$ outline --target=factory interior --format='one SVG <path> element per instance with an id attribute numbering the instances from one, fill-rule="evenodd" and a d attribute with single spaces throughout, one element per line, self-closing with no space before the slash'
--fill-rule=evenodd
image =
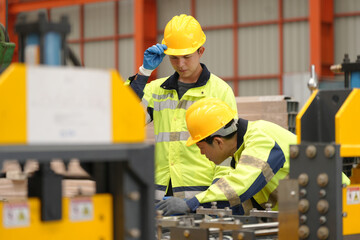
<path id="1" fill-rule="evenodd" d="M 50 240 L 316 240 L 360 240 L 360 27 L 360 1 L 352 0 L 0 0 L 0 239 L 13 240 L 35 239 Z"/>

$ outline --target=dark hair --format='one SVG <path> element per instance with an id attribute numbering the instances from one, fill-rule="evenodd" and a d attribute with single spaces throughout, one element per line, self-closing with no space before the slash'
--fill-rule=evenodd
<path id="1" fill-rule="evenodd" d="M 229 139 L 233 137 L 237 131 L 235 131 L 225 136 L 215 135 L 211 135 L 207 137 L 200 141 L 200 142 L 204 141 L 209 144 L 211 145 L 213 143 L 214 137 L 221 137 L 227 139 Z M 224 126 L 224 130 L 225 129 L 229 127 L 233 124 L 235 120 L 233 118 L 231 121 Z"/>

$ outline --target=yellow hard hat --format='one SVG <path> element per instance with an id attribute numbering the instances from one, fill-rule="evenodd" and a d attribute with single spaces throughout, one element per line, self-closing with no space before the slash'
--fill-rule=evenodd
<path id="1" fill-rule="evenodd" d="M 194 17 L 183 14 L 179 16 L 174 16 L 167 24 L 164 31 L 164 38 L 161 43 L 164 44 L 168 47 L 164 52 L 165 54 L 170 55 L 187 55 L 193 53 L 206 42 L 206 37 L 198 21 Z"/>
<path id="2" fill-rule="evenodd" d="M 190 106 L 186 112 L 186 120 L 187 126 L 190 136 L 187 141 L 186 145 L 189 146 L 200 141 L 213 134 L 224 127 L 227 124 L 236 116 L 236 112 L 227 105 L 227 104 L 220 100 L 215 98 L 203 98 Z M 231 130 L 234 132 L 234 129 Z M 231 132 L 226 134 L 230 134 Z M 236 126 L 235 129 L 236 132 Z"/>

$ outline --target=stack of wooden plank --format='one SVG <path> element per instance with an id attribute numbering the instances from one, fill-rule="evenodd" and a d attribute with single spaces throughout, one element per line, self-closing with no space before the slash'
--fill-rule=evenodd
<path id="1" fill-rule="evenodd" d="M 277 124 L 295 133 L 295 126 L 296 116 L 298 111 L 298 107 L 299 103 L 293 100 L 289 97 L 281 95 L 275 95 L 273 96 L 258 96 L 240 97 L 236 97 L 237 108 L 239 117 L 252 121 L 257 120 L 266 120 Z"/>
<path id="2" fill-rule="evenodd" d="M 2 175 L 0 179 L 0 200 L 14 200 L 27 198 L 27 180 L 36 170 L 37 172 L 39 166 L 37 160 L 28 160 L 24 167 L 24 171 L 22 171 L 19 163 L 15 160 L 6 160 L 1 171 Z M 79 161 L 76 159 L 71 159 L 66 169 L 64 162 L 60 159 L 54 159 L 51 163 L 51 169 L 56 173 L 63 176 L 62 185 L 62 191 L 63 197 L 88 196 L 94 195 L 96 192 L 96 182 L 90 179 L 88 174 L 80 165 Z"/>

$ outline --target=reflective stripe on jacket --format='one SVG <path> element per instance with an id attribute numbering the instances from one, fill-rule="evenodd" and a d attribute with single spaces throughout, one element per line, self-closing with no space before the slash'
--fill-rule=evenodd
<path id="1" fill-rule="evenodd" d="M 268 202 L 272 203 L 273 209 L 277 209 L 277 194 L 276 190 L 280 180 L 286 178 L 289 172 L 289 144 L 296 144 L 296 136 L 292 133 L 281 127 L 273 123 L 261 120 L 257 121 L 247 121 L 243 119 L 239 119 L 238 123 L 238 149 L 234 155 L 237 167 L 227 175 L 221 178 L 206 190 L 187 202 L 191 209 L 195 210 L 200 204 L 208 202 L 228 200 L 232 207 L 241 205 L 245 213 L 251 209 L 252 205 L 249 199 L 253 198 L 260 206 L 263 206 Z"/>
<path id="2" fill-rule="evenodd" d="M 214 179 L 219 177 L 231 170 L 230 167 L 217 166 L 206 158 L 205 155 L 201 155 L 199 148 L 195 145 L 187 148 L 186 141 L 189 136 L 186 124 L 185 117 L 186 110 L 196 101 L 205 97 L 213 97 L 218 98 L 225 102 L 233 109 L 237 110 L 234 94 L 232 89 L 227 83 L 211 73 L 207 70 L 206 66 L 202 64 L 203 70 L 195 86 L 187 91 L 179 101 L 176 88 L 179 75 L 177 73 L 167 78 L 163 78 L 155 80 L 147 84 L 144 90 L 144 94 L 142 100 L 144 106 L 152 109 L 152 117 L 149 113 L 147 117 L 148 123 L 153 119 L 155 138 L 155 177 L 156 189 L 155 196 L 156 200 L 161 200 L 165 194 L 169 183 L 170 177 L 172 185 L 174 196 L 185 198 L 191 198 L 197 194 L 205 190 L 210 186 Z"/>

